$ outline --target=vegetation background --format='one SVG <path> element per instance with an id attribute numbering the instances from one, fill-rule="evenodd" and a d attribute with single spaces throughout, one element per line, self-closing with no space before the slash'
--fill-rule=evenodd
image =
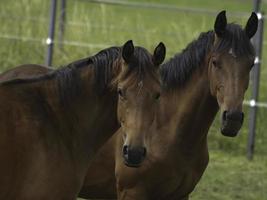
<path id="1" fill-rule="evenodd" d="M 207 13 L 187 12 L 176 12 L 167 10 L 136 8 L 90 3 L 85 0 L 67 0 L 66 23 L 63 43 L 60 44 L 57 21 L 53 66 L 59 66 L 96 53 L 103 48 L 116 45 L 121 45 L 129 39 L 133 39 L 134 43 L 151 50 L 162 40 L 167 46 L 167 59 L 184 48 L 201 33 L 212 29 L 214 24 L 215 16 Z M 209 134 L 210 163 L 202 179 L 191 196 L 191 200 L 267 200 L 267 125 L 266 121 L 267 113 L 267 108 L 259 108 L 258 112 L 255 155 L 253 161 L 247 161 L 246 156 L 246 150 L 248 131 L 248 117 L 238 137 L 234 138 L 223 137 L 220 133 L 218 124 L 219 120 L 215 120 Z M 0 0 L 0 72 L 4 71 L 17 65 L 25 63 L 33 63 L 44 64 L 47 48 L 45 42 L 48 32 L 50 1 L 36 0 Z M 252 0 L 166 0 L 127 0 L 131 2 L 152 3 L 166 4 L 177 7 L 188 8 L 194 8 L 218 12 L 225 9 L 228 15 L 228 21 L 245 25 L 253 6 Z M 260 102 L 267 102 L 267 58 L 266 53 L 267 43 L 265 26 L 263 55 L 260 88 Z M 267 2 L 262 0 L 262 11 L 267 10 Z M 246 14 L 243 18 L 232 15 L 241 12 Z M 248 90 L 245 98 L 249 100 L 252 91 Z M 245 114 L 248 116 L 249 107 L 245 107 Z"/>

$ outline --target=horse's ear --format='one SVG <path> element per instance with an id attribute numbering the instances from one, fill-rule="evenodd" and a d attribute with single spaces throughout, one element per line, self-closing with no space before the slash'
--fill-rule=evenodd
<path id="1" fill-rule="evenodd" d="M 224 10 L 220 12 L 217 16 L 215 21 L 214 28 L 215 32 L 218 37 L 222 37 L 224 34 L 226 30 L 227 22 L 226 15 L 226 11 Z"/>
<path id="2" fill-rule="evenodd" d="M 253 37 L 255 34 L 257 30 L 258 26 L 258 18 L 256 13 L 254 12 L 253 11 L 245 27 L 245 31 L 249 39 Z"/>
<path id="3" fill-rule="evenodd" d="M 122 56 L 126 63 L 129 63 L 130 59 L 134 53 L 134 47 L 133 42 L 134 41 L 130 40 L 128 41 L 123 45 L 122 50 Z"/>
<path id="4" fill-rule="evenodd" d="M 166 53 L 166 48 L 164 44 L 165 43 L 160 42 L 156 48 L 155 48 L 153 56 L 153 61 L 156 66 L 158 66 L 164 61 Z"/>

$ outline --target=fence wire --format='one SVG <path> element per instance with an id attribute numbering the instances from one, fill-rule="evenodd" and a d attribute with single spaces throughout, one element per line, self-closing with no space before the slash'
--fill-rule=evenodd
<path id="1" fill-rule="evenodd" d="M 161 4 L 151 3 L 147 3 L 129 2 L 117 0 L 78 0 L 82 2 L 87 2 L 97 4 L 105 4 L 117 6 L 125 6 L 129 8 L 133 8 L 154 9 L 164 11 L 179 12 L 200 14 L 213 15 L 215 16 L 219 11 L 214 10 L 195 8 L 178 7 L 173 5 Z M 92 43 L 77 41 L 69 40 L 65 40 L 59 41 L 53 41 L 54 44 L 59 45 L 74 46 L 84 48 L 93 48 L 97 49 L 101 48 L 105 48 L 113 45 L 102 43 Z M 0 32 L 0 39 L 13 40 L 24 42 L 29 42 L 40 43 L 40 45 L 47 45 L 47 38 L 39 38 L 22 36 L 18 35 L 2 34 Z M 32 16 L 34 17 L 15 16 L 4 14 L 0 14 L 0 18 L 9 20 L 18 21 L 30 21 L 38 23 L 48 23 L 49 19 Z M 142 33 L 146 31 L 145 29 L 135 29 L 123 28 L 112 25 L 105 26 L 99 25 L 90 25 L 91 28 L 96 29 L 108 29 L 118 31 L 133 32 L 138 33 Z M 245 100 L 244 105 L 251 107 L 267 108 L 267 102 L 254 102 L 251 100 Z M 88 27 L 87 22 L 83 21 L 78 21 L 80 22 L 68 20 L 65 24 L 68 26 Z M 247 18 L 247 16 L 251 14 L 247 12 L 229 12 L 228 15 L 234 17 L 243 18 Z M 164 32 L 163 35 L 175 35 L 177 32 Z M 263 41 L 263 45 L 267 45 L 267 41 Z M 266 18 L 266 14 L 262 17 Z M 173 51 L 168 53 L 174 53 Z"/>
<path id="2" fill-rule="evenodd" d="M 130 7 L 136 8 L 151 9 L 156 9 L 162 11 L 182 12 L 188 13 L 199 14 L 204 14 L 216 16 L 218 14 L 218 10 L 214 10 L 199 8 L 179 7 L 178 7 L 174 5 L 163 4 L 155 3 L 149 3 L 131 2 L 119 0 L 79 0 L 82 1 L 91 3 L 95 3 L 99 4 L 99 3 L 112 5 Z M 252 13 L 246 12 L 229 12 L 229 16 L 232 16 L 242 18 L 246 18 Z M 266 16 L 262 16 L 265 18 L 266 18 Z"/>

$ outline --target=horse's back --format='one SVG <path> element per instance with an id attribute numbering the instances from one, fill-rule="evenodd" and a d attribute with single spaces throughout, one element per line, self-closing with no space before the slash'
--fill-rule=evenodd
<path id="1" fill-rule="evenodd" d="M 28 79 L 33 78 L 37 76 L 43 75 L 50 72 L 54 71 L 54 69 L 53 68 L 41 65 L 33 64 L 23 64 L 25 65 L 20 65 L 16 67 L 6 71 L 0 74 L 0 83 L 17 79 Z"/>

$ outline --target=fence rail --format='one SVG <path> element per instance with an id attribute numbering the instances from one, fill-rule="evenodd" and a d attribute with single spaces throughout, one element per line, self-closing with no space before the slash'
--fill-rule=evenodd
<path id="1" fill-rule="evenodd" d="M 79 41 L 75 41 L 65 40 L 61 42 L 57 41 L 54 40 L 54 44 L 61 44 L 69 46 L 74 46 L 88 48 L 86 47 L 93 48 L 105 48 L 113 45 L 110 44 L 101 44 L 97 43 L 97 44 L 83 42 Z M 47 38 L 38 38 L 26 37 L 14 35 L 1 35 L 0 33 L 0 39 L 17 40 L 24 42 L 34 42 L 39 43 L 42 45 L 47 45 L 47 41 L 46 43 Z"/>
<path id="2" fill-rule="evenodd" d="M 58 41 L 54 41 L 54 44 L 62 45 L 61 44 L 69 46 L 75 46 L 83 48 L 97 48 L 95 49 L 101 48 L 105 48 L 113 45 L 111 44 L 104 44 L 96 43 L 98 44 L 84 42 L 78 41 L 63 40 L 62 42 Z M 15 40 L 17 40 L 23 42 L 31 42 L 40 43 L 40 45 L 46 45 L 46 39 L 48 38 L 37 38 L 21 36 L 16 35 L 12 35 L 0 34 L 0 39 Z M 256 102 L 252 100 L 244 100 L 243 104 L 246 106 L 252 107 L 267 108 L 267 102 Z"/>
<path id="3" fill-rule="evenodd" d="M 131 7 L 136 8 L 153 9 L 162 10 L 166 11 L 191 13 L 200 14 L 204 14 L 216 16 L 218 14 L 218 10 L 214 10 L 201 8 L 194 8 L 182 7 L 178 7 L 174 5 L 165 4 L 153 3 L 148 3 L 132 2 L 117 0 L 81 0 L 79 1 L 83 1 L 91 3 L 95 3 L 100 4 L 98 3 L 105 4 L 119 6 Z M 229 17 L 230 16 L 242 18 L 246 18 L 252 13 L 246 12 L 228 12 Z M 264 18 L 267 16 L 263 16 Z"/>
<path id="4" fill-rule="evenodd" d="M 0 39 L 15 40 L 26 42 L 32 42 L 39 43 L 43 45 L 47 45 L 47 55 L 46 62 L 50 65 L 52 61 L 53 49 L 53 45 L 57 43 L 60 47 L 63 45 L 75 46 L 79 47 L 88 48 L 105 48 L 113 45 L 107 44 L 101 44 L 99 43 L 95 44 L 79 41 L 69 41 L 64 39 L 64 26 L 66 25 L 82 27 L 86 27 L 88 22 L 80 21 L 79 22 L 73 21 L 65 21 L 65 16 L 67 15 L 66 4 L 66 0 L 60 0 L 61 6 L 60 5 L 61 11 L 59 16 L 60 22 L 59 39 L 55 40 L 53 37 L 55 30 L 54 31 L 56 16 L 56 10 L 57 0 L 51 0 L 51 9 L 50 20 L 45 18 L 32 17 L 16 16 L 10 16 L 6 14 L 0 14 L 0 19 L 12 20 L 29 21 L 41 23 L 50 23 L 50 29 L 49 34 L 47 38 L 36 38 L 21 36 L 16 35 L 0 34 Z M 163 4 L 155 3 L 149 3 L 133 2 L 118 0 L 79 0 L 79 2 L 85 2 L 93 4 L 104 4 L 114 6 L 120 6 L 135 9 L 151 9 L 159 11 L 198 14 L 212 15 L 213 16 L 217 15 L 218 11 L 209 9 L 202 8 L 198 8 L 178 7 L 174 5 Z M 142 33 L 147 31 L 143 29 L 133 29 L 118 27 L 112 25 L 106 26 L 98 25 L 94 25 L 90 24 L 90 28 L 97 29 L 102 29 L 115 30 L 121 32 L 131 32 Z M 258 102 L 257 95 L 253 94 L 253 97 L 249 100 L 244 100 L 244 105 L 249 107 L 256 112 L 256 108 L 267 108 L 267 102 Z M 258 33 L 255 38 L 254 43 L 256 47 L 257 56 L 258 60 L 261 60 L 261 52 L 257 50 L 262 47 L 260 45 L 267 45 L 267 41 L 259 40 L 260 36 L 262 39 L 262 33 Z M 267 16 L 262 13 L 259 6 L 260 4 L 260 0 L 255 0 L 254 10 L 261 18 L 259 23 L 261 31 L 263 31 L 263 22 Z M 256 119 L 256 114 L 254 114 L 250 123 L 251 129 L 250 127 L 250 132 L 253 132 L 252 140 L 250 142 L 250 146 L 254 148 L 255 127 Z M 228 16 L 240 18 L 247 18 L 252 13 L 248 12 L 227 12 Z M 258 90 L 258 86 L 259 85 L 255 86 L 255 80 L 252 81 L 252 87 L 254 92 Z M 160 33 L 167 36 L 174 35 L 177 33 L 169 31 L 169 32 Z M 259 68 L 260 62 L 255 62 L 255 67 L 253 68 Z M 252 73 L 253 75 L 255 73 L 255 69 L 254 69 Z M 175 52 L 167 52 L 172 54 Z M 251 157 L 251 153 L 250 155 L 247 157 Z M 258 6 L 256 10 L 256 6 Z"/>

